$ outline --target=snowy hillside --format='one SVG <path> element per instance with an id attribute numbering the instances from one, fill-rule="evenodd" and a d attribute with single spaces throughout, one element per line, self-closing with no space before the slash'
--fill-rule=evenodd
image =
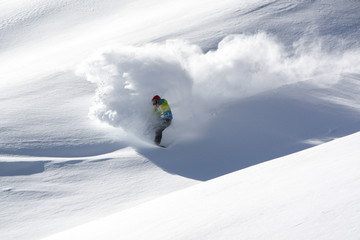
<path id="1" fill-rule="evenodd" d="M 86 223 L 90 224 L 64 233 L 68 238 L 78 239 L 77 234 L 126 239 L 138 239 L 145 235 L 157 239 L 168 239 L 179 232 L 178 239 L 188 239 L 190 235 L 200 239 L 237 239 L 238 235 L 256 239 L 270 236 L 274 239 L 304 238 L 323 239 L 357 239 L 360 235 L 357 225 L 359 218 L 359 154 L 358 150 L 360 123 L 360 2 L 356 1 L 294 1 L 226 0 L 218 2 L 206 0 L 134 0 L 63 0 L 59 1 L 31 0 L 0 1 L 0 132 L 0 239 L 40 239 Z M 163 143 L 169 146 L 166 150 L 155 147 L 147 127 L 152 109 L 150 100 L 156 94 L 166 97 L 174 113 L 174 122 L 164 133 Z M 113 221 L 127 224 L 123 229 L 113 228 Z M 214 204 L 230 208 L 225 211 L 213 208 Z M 142 215 L 140 219 L 133 219 L 133 214 Z M 109 227 L 103 236 L 103 224 Z M 334 198 L 341 189 L 343 196 Z M 159 224 L 159 232 L 151 231 Z M 317 206 L 323 206 L 315 211 L 309 211 Z M 181 211 L 188 204 L 189 210 Z M 268 189 L 277 189 L 274 194 Z M 288 222 L 279 220 L 283 216 Z"/>
<path id="2" fill-rule="evenodd" d="M 360 150 L 358 146 L 360 139 L 360 133 L 348 137 L 336 140 L 332 142 L 262 164 L 251 167 L 171 194 L 110 216 L 50 237 L 49 240 L 68 239 L 223 239 L 358 239 L 360 232 L 359 222 L 360 218 L 360 192 L 355 190 L 360 188 L 359 163 Z"/>

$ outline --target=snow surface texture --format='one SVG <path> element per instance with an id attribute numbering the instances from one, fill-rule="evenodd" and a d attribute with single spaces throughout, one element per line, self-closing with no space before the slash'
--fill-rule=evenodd
<path id="1" fill-rule="evenodd" d="M 149 0 L 122 1 L 106 0 L 63 0 L 59 1 L 31 0 L 5 0 L 0 2 L 0 103 L 1 107 L 0 128 L 0 239 L 39 239 L 75 226 L 118 212 L 114 217 L 129 228 L 114 229 L 113 216 L 64 234 L 69 239 L 76 239 L 91 227 L 93 236 L 106 232 L 108 238 L 137 239 L 144 234 L 155 239 L 172 239 L 177 232 L 180 240 L 195 236 L 199 239 L 236 239 L 240 236 L 257 239 L 304 239 L 359 238 L 358 219 L 359 213 L 358 134 L 291 155 L 296 152 L 360 131 L 360 42 L 360 5 L 358 1 L 267 1 Z M 163 143 L 170 146 L 166 149 L 155 148 L 151 143 L 152 133 L 148 131 L 152 108 L 150 100 L 157 93 L 168 100 L 175 116 L 173 123 L 164 133 Z M 196 184 L 197 186 L 172 194 L 167 194 Z M 229 206 L 227 212 L 213 206 Z M 141 215 L 142 219 L 133 219 L 132 214 Z M 180 211 L 185 205 L 189 207 L 187 211 Z M 151 223 L 143 226 L 148 217 Z M 111 229 L 102 229 L 103 223 Z M 241 170 L 228 176 L 222 175 Z"/>
<path id="2" fill-rule="evenodd" d="M 340 139 L 324 145 L 287 156 L 206 182 L 168 195 L 88 224 L 48 238 L 49 240 L 66 239 L 120 239 L 187 239 L 322 239 L 358 239 L 360 232 L 359 222 L 360 218 L 360 192 L 354 190 L 360 187 L 360 179 L 357 166 L 360 153 L 358 145 L 360 137 L 358 133 L 347 138 Z"/>

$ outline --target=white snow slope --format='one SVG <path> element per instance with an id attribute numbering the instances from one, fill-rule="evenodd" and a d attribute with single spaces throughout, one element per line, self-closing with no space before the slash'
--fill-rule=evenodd
<path id="1" fill-rule="evenodd" d="M 0 239 L 149 239 L 359 239 L 360 193 L 359 133 L 360 125 L 360 3 L 356 1 L 269 1 L 251 0 L 244 1 L 174 0 L 66 0 L 56 1 L 34 0 L 5 0 L 0 2 L 0 180 Z M 173 109 L 174 121 L 164 133 L 163 142 L 169 148 L 161 149 L 151 145 L 152 135 L 147 129 L 152 109 L 150 99 L 156 94 L 165 97 Z"/>
<path id="2" fill-rule="evenodd" d="M 360 133 L 329 143 L 239 171 L 157 199 L 57 235 L 47 238 L 52 240 L 59 239 L 358 239 L 360 235 L 360 194 L 357 190 L 360 185 L 359 169 L 352 166 L 358 166 Z"/>

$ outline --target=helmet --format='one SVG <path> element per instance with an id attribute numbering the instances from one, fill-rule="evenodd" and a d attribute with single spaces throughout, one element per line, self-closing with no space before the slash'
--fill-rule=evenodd
<path id="1" fill-rule="evenodd" d="M 157 96 L 154 96 L 152 100 L 152 104 L 155 105 L 159 103 L 157 102 L 161 99 L 160 96 L 156 95 Z"/>
<path id="2" fill-rule="evenodd" d="M 152 100 L 152 101 L 156 100 L 160 100 L 161 99 L 160 96 L 156 95 L 155 95 Z"/>

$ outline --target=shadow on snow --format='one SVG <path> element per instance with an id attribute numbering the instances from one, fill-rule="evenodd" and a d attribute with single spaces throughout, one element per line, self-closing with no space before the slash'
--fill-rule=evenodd
<path id="1" fill-rule="evenodd" d="M 360 130 L 360 113 L 359 109 L 350 108 L 346 106 L 332 103 L 313 96 L 312 91 L 317 91 L 315 96 L 334 94 L 329 92 L 319 93 L 320 89 L 315 90 L 297 83 L 296 88 L 286 87 L 227 105 L 204 127 L 208 130 L 200 138 L 193 142 L 189 142 L 178 140 L 175 144 L 171 145 L 166 149 L 140 148 L 138 152 L 166 171 L 186 177 L 204 181 L 238 170 L 311 147 L 316 144 L 321 143 L 356 132 Z M 163 137 L 166 138 L 166 130 Z"/>

